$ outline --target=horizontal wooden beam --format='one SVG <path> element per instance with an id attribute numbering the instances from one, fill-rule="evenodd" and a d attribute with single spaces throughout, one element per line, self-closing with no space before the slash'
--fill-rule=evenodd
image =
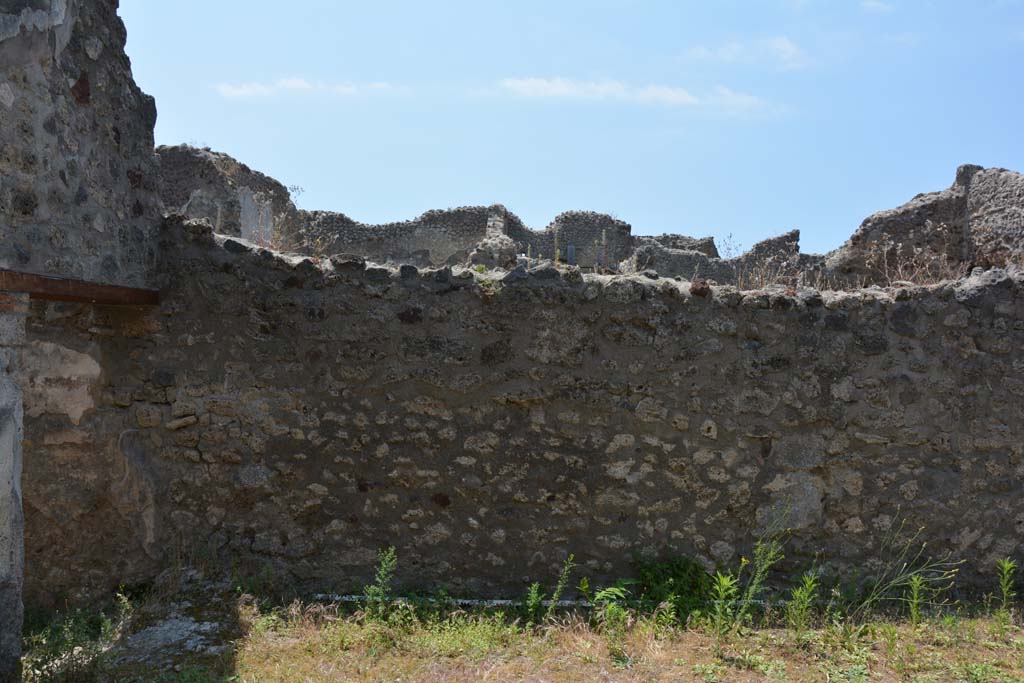
<path id="1" fill-rule="evenodd" d="M 100 284 L 81 280 L 0 269 L 0 291 L 21 292 L 30 294 L 30 299 L 111 305 L 155 306 L 159 304 L 159 293 L 155 290 Z"/>

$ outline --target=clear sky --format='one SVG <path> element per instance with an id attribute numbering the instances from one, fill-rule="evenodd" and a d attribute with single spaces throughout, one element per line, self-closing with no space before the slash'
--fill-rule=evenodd
<path id="1" fill-rule="evenodd" d="M 841 244 L 868 214 L 951 184 L 957 164 L 970 163 L 1024 170 L 1024 0 L 504 0 L 340 0 L 194 0 L 122 0 L 121 12 L 130 33 L 127 47 L 139 85 L 158 100 L 157 144 L 189 142 L 229 153 L 252 167 L 305 190 L 297 201 L 302 208 L 338 210 L 366 223 L 408 219 L 434 207 L 503 203 L 535 228 L 542 228 L 562 210 L 587 209 L 611 213 L 632 224 L 635 234 L 729 235 L 742 246 L 799 227 L 804 251 L 826 251 Z"/>

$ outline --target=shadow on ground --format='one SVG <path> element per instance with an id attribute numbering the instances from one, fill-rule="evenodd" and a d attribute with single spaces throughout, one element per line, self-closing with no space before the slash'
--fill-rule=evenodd
<path id="1" fill-rule="evenodd" d="M 26 631 L 23 680 L 27 683 L 210 683 L 231 680 L 235 671 L 237 644 L 245 633 L 246 596 L 241 596 L 231 579 L 208 578 L 198 569 L 169 570 L 160 576 L 142 599 L 132 603 L 124 597 L 107 609 L 91 611 L 80 610 L 57 618 L 47 625 L 28 625 Z"/>

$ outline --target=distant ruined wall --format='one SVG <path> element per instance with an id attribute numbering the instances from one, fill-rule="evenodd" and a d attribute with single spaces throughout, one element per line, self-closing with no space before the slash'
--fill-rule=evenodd
<path id="1" fill-rule="evenodd" d="M 799 231 L 794 230 L 757 243 L 747 252 L 731 258 L 720 258 L 712 240 L 697 240 L 674 235 L 662 236 L 658 238 L 639 238 L 637 247 L 621 265 L 623 273 L 652 272 L 662 276 L 709 280 L 716 283 L 737 285 L 748 289 L 770 283 L 784 282 L 788 284 L 799 283 L 801 275 L 822 268 L 824 256 L 801 254 L 799 248 Z"/>
<path id="2" fill-rule="evenodd" d="M 986 267 L 1024 264 L 1024 175 L 999 168 L 984 169 L 975 165 L 965 165 L 958 168 L 953 186 L 943 191 L 917 195 L 903 206 L 870 215 L 842 247 L 827 256 L 826 267 L 836 273 L 878 279 L 881 270 L 892 269 L 895 264 L 918 256 L 918 260 L 941 262 L 949 266 L 965 265 Z"/>
<path id="3" fill-rule="evenodd" d="M 508 234 L 519 246 L 522 253 L 530 252 L 534 257 L 540 255 L 550 260 L 555 257 L 556 241 L 561 260 L 568 262 L 569 248 L 573 247 L 575 254 L 575 264 L 589 269 L 601 264 L 605 269 L 617 269 L 620 262 L 627 258 L 633 251 L 633 242 L 630 225 L 605 214 L 582 211 L 572 211 L 560 214 L 545 230 L 540 232 L 529 230 L 519 220 L 510 222 Z"/>
<path id="4" fill-rule="evenodd" d="M 184 145 L 159 147 L 156 151 L 160 162 L 160 193 L 163 203 L 168 210 L 196 219 L 207 219 L 216 232 L 270 244 L 277 236 L 293 234 L 297 230 L 298 212 L 286 187 L 272 178 L 252 169 L 229 156 L 206 149 L 199 149 Z"/>
<path id="5" fill-rule="evenodd" d="M 279 578 L 309 589 L 350 591 L 368 578 L 380 547 L 398 547 L 400 585 L 486 595 L 519 594 L 528 581 L 551 578 L 570 551 L 598 583 L 629 574 L 630 553 L 694 555 L 709 565 L 734 562 L 750 549 L 755 530 L 779 516 L 794 532 L 787 550 L 788 569 L 818 564 L 838 572 L 870 570 L 880 558 L 880 538 L 897 519 L 924 528 L 931 553 L 950 550 L 966 560 L 964 580 L 977 582 L 997 558 L 1018 553 L 1024 534 L 1024 372 L 1024 272 L 995 270 L 937 287 L 839 292 L 776 288 L 746 293 L 645 276 L 582 276 L 576 270 L 512 270 L 496 283 L 469 269 L 388 269 L 341 257 L 315 262 L 250 248 L 238 239 L 212 236 L 206 226 L 171 218 L 162 236 L 162 306 L 152 311 L 34 303 L 19 377 L 25 389 L 27 595 L 44 605 L 64 590 L 76 600 L 152 575 L 180 554 L 198 553 L 253 572 L 268 564 Z"/>
<path id="6" fill-rule="evenodd" d="M 126 31 L 117 14 L 117 2 L 87 2 L 83 0 L 8 0 L 0 4 L 0 254 L 0 268 L 67 276 L 114 284 L 143 285 L 156 260 L 153 237 L 161 216 L 152 138 L 156 112 L 154 101 L 135 86 L 124 50 Z"/>
<path id="7" fill-rule="evenodd" d="M 168 209 L 191 218 L 207 220 L 217 233 L 238 236 L 267 246 L 322 257 L 345 252 L 380 263 L 428 266 L 473 264 L 505 269 L 515 267 L 519 254 L 549 260 L 559 257 L 561 261 L 585 268 L 616 271 L 636 253 L 638 246 L 647 243 L 696 252 L 702 262 L 719 257 L 713 239 L 668 235 L 655 238 L 633 237 L 631 225 L 606 214 L 584 211 L 563 212 L 543 230 L 531 230 L 516 215 L 500 205 L 465 207 L 429 211 L 412 220 L 385 224 L 364 224 L 336 211 L 297 211 L 285 186 L 222 153 L 181 145 L 159 148 L 162 198 Z M 680 260 L 674 257 L 657 259 L 663 275 L 692 275 L 690 266 L 673 273 L 669 269 Z M 721 274 L 732 274 L 732 270 L 724 267 Z"/>
<path id="8" fill-rule="evenodd" d="M 219 232 L 318 257 L 347 252 L 380 263 L 428 266 L 469 264 L 502 269 L 514 268 L 519 255 L 577 265 L 585 269 L 632 273 L 650 271 L 666 277 L 701 278 L 718 283 L 747 286 L 770 281 L 791 284 L 804 281 L 840 289 L 905 281 L 932 282 L 959 277 L 975 266 L 990 267 L 1024 263 L 1024 176 L 1011 171 L 966 165 L 958 168 L 954 184 L 945 191 L 920 195 L 898 208 L 872 214 L 844 246 L 826 255 L 801 254 L 798 229 L 758 242 L 747 253 L 720 255 L 712 237 L 696 238 L 682 235 L 634 236 L 630 225 L 609 215 L 581 210 L 562 213 L 542 231 L 531 230 L 513 213 L 500 205 L 430 211 L 411 221 L 374 225 L 362 224 L 339 212 L 295 210 L 286 187 L 224 154 L 183 146 L 161 149 L 161 192 L 166 205 L 191 218 L 204 218 Z"/>
<path id="9" fill-rule="evenodd" d="M 680 250 L 698 251 L 712 258 L 721 258 L 713 237 L 696 238 L 674 234 L 662 234 L 664 235 L 643 238 L 639 238 L 644 241 L 649 240 L 666 248 Z"/>
<path id="10" fill-rule="evenodd" d="M 357 222 L 342 214 L 323 211 L 301 212 L 300 221 L 303 225 L 300 235 L 292 241 L 298 243 L 300 252 L 327 255 L 341 253 L 351 253 L 379 262 L 410 263 L 420 265 L 438 265 L 463 263 L 476 246 L 487 234 L 488 212 L 487 207 L 461 207 L 454 209 L 428 211 L 413 221 L 376 225 L 369 225 Z"/>
<path id="11" fill-rule="evenodd" d="M 603 256 L 607 267 L 614 268 L 633 251 L 629 225 L 606 215 L 589 212 L 567 212 L 560 215 L 543 231 L 530 231 L 519 218 L 501 206 L 483 206 L 431 211 L 412 221 L 379 225 L 368 225 L 356 222 L 343 214 L 319 211 L 300 213 L 301 234 L 293 243 L 301 244 L 301 253 L 325 255 L 351 253 L 379 263 L 408 263 L 416 265 L 460 265 L 466 263 L 475 249 L 492 236 L 488 229 L 490 216 L 500 216 L 499 233 L 511 240 L 500 249 L 553 260 L 557 248 L 563 262 L 568 260 L 570 246 L 574 248 L 576 265 L 593 268 Z"/>

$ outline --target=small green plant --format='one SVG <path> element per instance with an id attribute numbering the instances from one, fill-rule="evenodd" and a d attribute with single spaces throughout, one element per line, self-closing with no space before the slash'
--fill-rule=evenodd
<path id="1" fill-rule="evenodd" d="M 491 279 L 481 279 L 479 283 L 480 290 L 484 297 L 488 298 L 496 296 L 501 291 L 502 287 L 499 281 Z"/>
<path id="2" fill-rule="evenodd" d="M 366 601 L 366 612 L 369 619 L 379 621 L 386 619 L 388 611 L 393 601 L 392 590 L 392 584 L 397 566 L 397 557 L 395 548 L 392 546 L 380 552 L 374 582 L 364 588 L 364 594 Z"/>
<path id="3" fill-rule="evenodd" d="M 1014 577 L 1017 567 L 1016 562 L 1010 558 L 1004 558 L 997 562 L 997 572 L 999 588 L 999 605 L 996 611 L 995 616 L 999 637 L 1004 638 L 1007 632 L 1013 623 L 1012 609 L 1016 594 L 1014 590 Z"/>
<path id="4" fill-rule="evenodd" d="M 738 669 L 751 671 L 767 675 L 770 665 L 768 659 L 762 655 L 748 650 L 742 650 L 734 657 L 730 659 L 730 663 Z"/>
<path id="5" fill-rule="evenodd" d="M 23 642 L 24 655 L 23 662 L 23 680 L 27 683 L 63 683 L 98 680 L 105 665 L 105 652 L 110 643 L 117 638 L 131 618 L 134 611 L 134 604 L 123 591 L 117 593 L 113 606 L 99 611 L 77 610 L 44 625 L 27 627 Z"/>
<path id="6" fill-rule="evenodd" d="M 992 664 L 986 663 L 967 663 L 963 665 L 961 673 L 962 679 L 967 683 L 994 683 L 1000 680 L 998 670 Z"/>
<path id="7" fill-rule="evenodd" d="M 861 655 L 865 649 L 865 642 L 870 634 L 868 624 L 856 622 L 845 618 L 841 615 L 834 615 L 826 624 L 824 632 L 824 640 L 828 646 L 842 650 L 850 655 Z"/>
<path id="8" fill-rule="evenodd" d="M 752 623 L 754 606 L 765 589 L 767 576 L 772 567 L 783 559 L 781 534 L 774 523 L 765 534 L 756 541 L 752 561 L 742 556 L 740 566 L 735 573 L 718 571 L 712 580 L 710 595 L 712 601 L 708 622 L 716 641 L 716 647 L 720 648 L 725 640 L 736 631 Z M 742 578 L 747 566 L 751 567 L 749 577 L 744 584 Z"/>
<path id="9" fill-rule="evenodd" d="M 273 610 L 264 614 L 260 614 L 254 617 L 249 627 L 250 633 L 259 636 L 270 633 L 286 624 L 286 621 L 279 610 Z"/>
<path id="10" fill-rule="evenodd" d="M 789 602 L 785 605 L 785 616 L 787 627 L 794 632 L 798 643 L 803 642 L 810 627 L 813 606 L 818 597 L 819 579 L 814 571 L 808 571 L 803 574 L 800 585 L 793 589 Z"/>
<path id="11" fill-rule="evenodd" d="M 529 587 L 524 602 L 524 609 L 526 616 L 528 626 L 532 626 L 540 621 L 542 614 L 544 595 L 539 582 L 533 582 Z"/>
<path id="12" fill-rule="evenodd" d="M 572 570 L 575 566 L 574 555 L 570 554 L 564 562 L 546 610 L 544 608 L 545 595 L 539 582 L 535 582 L 530 585 L 523 602 L 523 610 L 528 626 L 535 626 L 544 621 L 549 621 L 553 616 L 557 608 L 557 604 L 568 585 Z M 581 583 L 585 583 L 585 578 Z"/>
<path id="13" fill-rule="evenodd" d="M 471 268 L 477 273 L 481 274 L 486 273 L 487 269 L 486 265 L 482 264 L 477 264 Z"/>
<path id="14" fill-rule="evenodd" d="M 722 672 L 723 668 L 720 664 L 713 663 L 711 664 L 695 664 L 692 668 L 693 675 L 704 683 L 717 683 L 719 680 L 718 675 Z"/>
<path id="15" fill-rule="evenodd" d="M 843 610 L 850 620 L 863 622 L 881 602 L 894 600 L 906 602 L 914 596 L 914 584 L 917 583 L 917 610 L 926 606 L 934 608 L 946 606 L 948 602 L 943 596 L 953 584 L 963 561 L 953 561 L 949 553 L 934 557 L 926 555 L 927 545 L 920 540 L 923 529 L 910 534 L 905 533 L 905 522 L 894 523 L 881 542 L 882 549 L 892 553 L 891 558 L 874 578 L 858 603 Z"/>
<path id="16" fill-rule="evenodd" d="M 1017 567 L 1016 562 L 1010 558 L 1005 558 L 998 561 L 997 568 L 1000 592 L 1000 609 L 1004 611 L 1009 611 L 1016 596 L 1014 589 L 1014 577 Z"/>
<path id="17" fill-rule="evenodd" d="M 716 644 L 720 645 L 732 633 L 736 626 L 740 591 L 740 587 L 738 575 L 734 575 L 730 572 L 724 572 L 718 571 L 714 576 L 711 589 L 711 605 L 709 617 L 709 622 L 712 633 L 716 640 Z"/>
<path id="18" fill-rule="evenodd" d="M 751 574 L 744 588 L 735 618 L 737 627 L 747 625 L 752 619 L 752 607 L 764 591 L 768 574 L 772 567 L 784 558 L 782 542 L 780 532 L 772 528 L 764 537 L 757 540 L 753 555 Z"/>
<path id="19" fill-rule="evenodd" d="M 840 681 L 844 683 L 866 683 L 869 679 L 869 670 L 867 666 L 862 664 L 856 664 L 830 673 L 828 681 Z"/>
<path id="20" fill-rule="evenodd" d="M 574 565 L 574 555 L 570 553 L 564 562 L 555 588 L 551 596 L 548 608 L 544 616 L 545 621 L 550 621 L 554 615 L 560 600 L 569 581 Z"/>
<path id="21" fill-rule="evenodd" d="M 655 610 L 652 616 L 647 622 L 652 632 L 656 639 L 661 640 L 671 637 L 674 633 L 676 628 L 680 625 L 675 608 L 669 602 L 662 602 Z"/>
<path id="22" fill-rule="evenodd" d="M 624 581 L 620 583 L 597 591 L 593 596 L 594 614 L 600 629 L 607 641 L 610 655 L 612 659 L 620 668 L 631 661 L 624 649 L 625 637 L 629 625 L 630 617 L 627 605 L 631 595 Z"/>
<path id="23" fill-rule="evenodd" d="M 706 606 L 712 583 L 712 577 L 702 566 L 690 557 L 676 556 L 658 561 L 635 559 L 634 563 L 640 588 L 640 599 L 643 607 L 648 610 L 656 609 L 665 602 L 670 605 L 680 623 L 685 623 L 690 614 L 703 610 Z"/>
<path id="24" fill-rule="evenodd" d="M 926 602 L 929 589 L 927 579 L 921 573 L 915 573 L 908 578 L 905 594 L 905 600 L 908 606 L 910 621 L 911 625 L 915 628 L 920 625 L 922 616 L 922 607 Z"/>
<path id="25" fill-rule="evenodd" d="M 877 630 L 885 645 L 886 656 L 889 661 L 894 661 L 898 654 L 899 636 L 899 632 L 896 626 L 890 623 L 883 623 L 878 625 Z"/>

